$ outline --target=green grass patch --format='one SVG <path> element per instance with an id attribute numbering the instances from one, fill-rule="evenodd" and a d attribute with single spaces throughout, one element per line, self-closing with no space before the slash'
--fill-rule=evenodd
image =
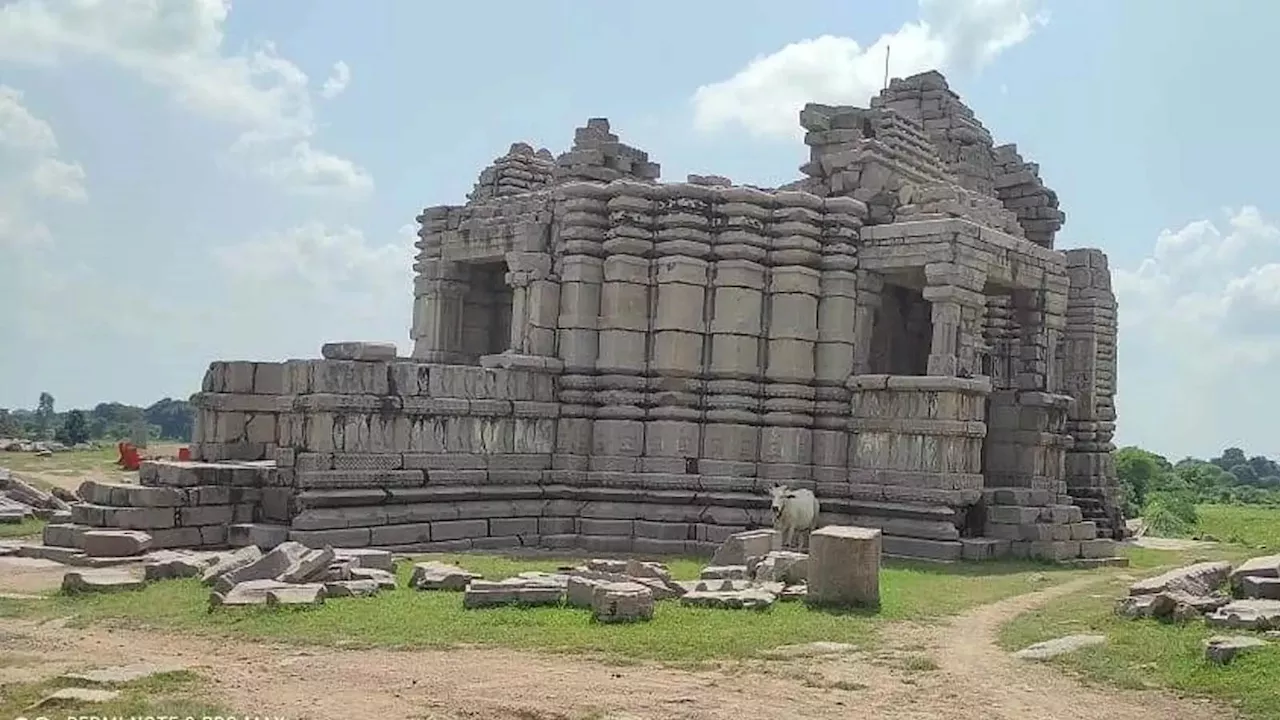
<path id="1" fill-rule="evenodd" d="M 115 462 L 119 456 L 118 450 L 113 443 L 100 449 L 63 451 L 47 456 L 42 456 L 28 452 L 8 452 L 0 453 L 0 466 L 19 474 L 37 472 L 63 474 L 81 474 L 91 472 L 121 472 Z"/>
<path id="2" fill-rule="evenodd" d="M 1222 542 L 1272 550 L 1280 550 L 1280 508 L 1264 506 L 1200 505 L 1198 509 L 1198 520 L 1196 532 L 1200 537 L 1211 536 Z"/>
<path id="3" fill-rule="evenodd" d="M 1203 640 L 1213 635 L 1231 633 L 1196 622 L 1183 625 L 1167 624 L 1148 619 L 1130 620 L 1114 614 L 1115 601 L 1126 593 L 1131 580 L 1121 575 L 1054 601 L 1040 609 L 1019 616 L 1001 629 L 998 643 L 1011 652 L 1041 641 L 1074 634 L 1103 634 L 1109 642 L 1057 658 L 1054 663 L 1078 672 L 1088 679 L 1105 682 L 1127 689 L 1171 689 L 1187 694 L 1208 697 L 1234 704 L 1250 717 L 1260 720 L 1280 720 L 1280 644 L 1238 657 L 1231 665 L 1222 668 L 1203 659 Z M 1199 559 L 1240 559 L 1240 549 L 1225 548 L 1220 551 L 1180 553 L 1129 548 L 1132 569 L 1143 575 Z"/>
<path id="4" fill-rule="evenodd" d="M 515 648 L 597 653 L 606 657 L 681 662 L 744 657 L 780 645 L 824 640 L 860 644 L 872 643 L 880 621 L 932 619 L 1006 597 L 1039 589 L 1080 574 L 1027 563 L 956 564 L 892 563 L 881 574 L 882 607 L 879 613 L 839 613 L 810 610 L 801 603 L 779 603 L 764 612 L 687 608 L 674 601 L 659 602 L 653 622 L 628 625 L 595 624 L 589 611 L 570 608 L 500 608 L 463 610 L 461 593 L 413 591 L 406 586 L 412 563 L 401 564 L 399 588 L 371 598 L 332 599 L 315 608 L 231 608 L 207 610 L 208 589 L 191 579 L 155 583 L 138 592 L 54 598 L 43 602 L 0 602 L 0 616 L 10 612 L 76 617 L 76 624 L 120 622 L 166 629 L 214 632 L 255 639 L 341 646 L 402 648 L 495 645 Z M 560 559 L 512 559 L 489 556 L 433 556 L 497 580 L 527 570 L 551 570 L 575 561 Z M 695 578 L 702 562 L 676 559 L 669 564 L 677 578 Z"/>
<path id="5" fill-rule="evenodd" d="M 0 540 L 7 539 L 13 539 L 37 537 L 41 536 L 45 524 L 45 520 L 33 519 L 27 519 L 17 523 L 0 523 Z"/>
<path id="6" fill-rule="evenodd" d="M 0 716 L 6 718 L 27 716 L 70 717 L 84 716 L 103 717 L 135 717 L 156 716 L 197 717 L 229 715 L 226 710 L 198 699 L 203 679 L 190 671 L 176 671 L 156 675 L 129 683 L 106 685 L 99 685 L 57 678 L 40 682 L 7 684 L 0 686 Z M 118 690 L 122 694 L 114 700 L 103 703 L 82 703 L 60 700 L 33 707 L 59 688 L 78 687 Z"/>

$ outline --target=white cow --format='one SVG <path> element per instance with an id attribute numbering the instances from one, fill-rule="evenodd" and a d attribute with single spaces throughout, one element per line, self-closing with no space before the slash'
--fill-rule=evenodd
<path id="1" fill-rule="evenodd" d="M 792 540 L 797 532 L 801 533 L 801 548 L 807 548 L 809 532 L 816 527 L 820 510 L 818 500 L 809 489 L 791 489 L 785 486 L 774 486 L 771 490 L 771 504 L 774 529 L 782 534 L 782 548 L 791 547 Z"/>

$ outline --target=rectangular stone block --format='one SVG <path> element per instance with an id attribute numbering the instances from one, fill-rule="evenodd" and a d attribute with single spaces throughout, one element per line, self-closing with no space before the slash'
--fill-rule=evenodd
<path id="1" fill-rule="evenodd" d="M 816 606 L 879 608 L 880 604 L 879 576 L 881 555 L 881 532 L 877 529 L 842 526 L 827 526 L 811 532 L 810 539 L 806 602 Z"/>
<path id="2" fill-rule="evenodd" d="M 488 537 L 488 521 L 481 519 L 473 519 L 471 520 L 453 520 L 439 521 L 431 523 L 431 536 L 433 541 L 451 540 L 467 538 Z"/>

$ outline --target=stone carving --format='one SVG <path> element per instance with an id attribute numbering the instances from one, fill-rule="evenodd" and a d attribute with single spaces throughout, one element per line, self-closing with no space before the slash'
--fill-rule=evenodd
<path id="1" fill-rule="evenodd" d="M 734 533 L 769 525 L 768 487 L 778 482 L 816 494 L 826 523 L 879 529 L 884 554 L 944 559 L 1031 556 L 1089 564 L 1112 561 L 1112 538 L 1122 532 L 1113 462 L 1116 310 L 1106 258 L 1099 249 L 1054 251 L 1054 235 L 1065 219 L 1056 195 L 1012 145 L 999 146 L 937 72 L 896 79 L 866 108 L 808 104 L 799 115 L 810 154 L 801 179 L 775 191 L 739 185 L 716 175 L 663 184 L 649 155 L 620 141 L 606 119 L 590 119 L 559 158 L 519 142 L 485 171 L 465 204 L 426 208 L 419 217 L 410 357 L 335 355 L 319 360 L 213 363 L 204 379 L 192 447 L 197 463 L 151 463 L 142 472 L 143 485 L 172 493 L 104 492 L 73 510 L 72 523 L 52 534 L 69 542 L 88 526 L 147 531 L 155 548 L 286 538 L 306 544 L 428 550 L 544 546 L 607 552 L 709 552 Z"/>

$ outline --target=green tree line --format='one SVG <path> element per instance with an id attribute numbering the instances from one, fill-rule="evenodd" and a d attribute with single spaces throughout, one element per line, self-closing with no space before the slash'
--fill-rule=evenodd
<path id="1" fill-rule="evenodd" d="M 49 392 L 42 392 L 33 409 L 0 409 L 0 438 L 35 440 L 54 440 L 69 445 L 73 445 L 93 440 L 112 441 L 130 438 L 139 426 L 146 427 L 149 439 L 185 441 L 190 440 L 194 419 L 194 409 L 188 401 L 164 398 L 146 407 L 133 406 L 115 402 L 101 403 L 89 409 L 74 409 L 60 413 L 55 407 L 55 400 Z"/>
<path id="2" fill-rule="evenodd" d="M 1161 455 L 1131 445 L 1115 452 L 1117 474 L 1124 493 L 1125 514 L 1129 517 L 1142 516 L 1150 528 L 1163 535 L 1183 535 L 1192 531 L 1198 522 L 1197 505 L 1208 504 L 1280 506 L 1280 464 L 1264 456 L 1249 456 L 1240 448 L 1227 448 L 1217 457 L 1206 460 L 1188 457 L 1173 463 Z"/>

